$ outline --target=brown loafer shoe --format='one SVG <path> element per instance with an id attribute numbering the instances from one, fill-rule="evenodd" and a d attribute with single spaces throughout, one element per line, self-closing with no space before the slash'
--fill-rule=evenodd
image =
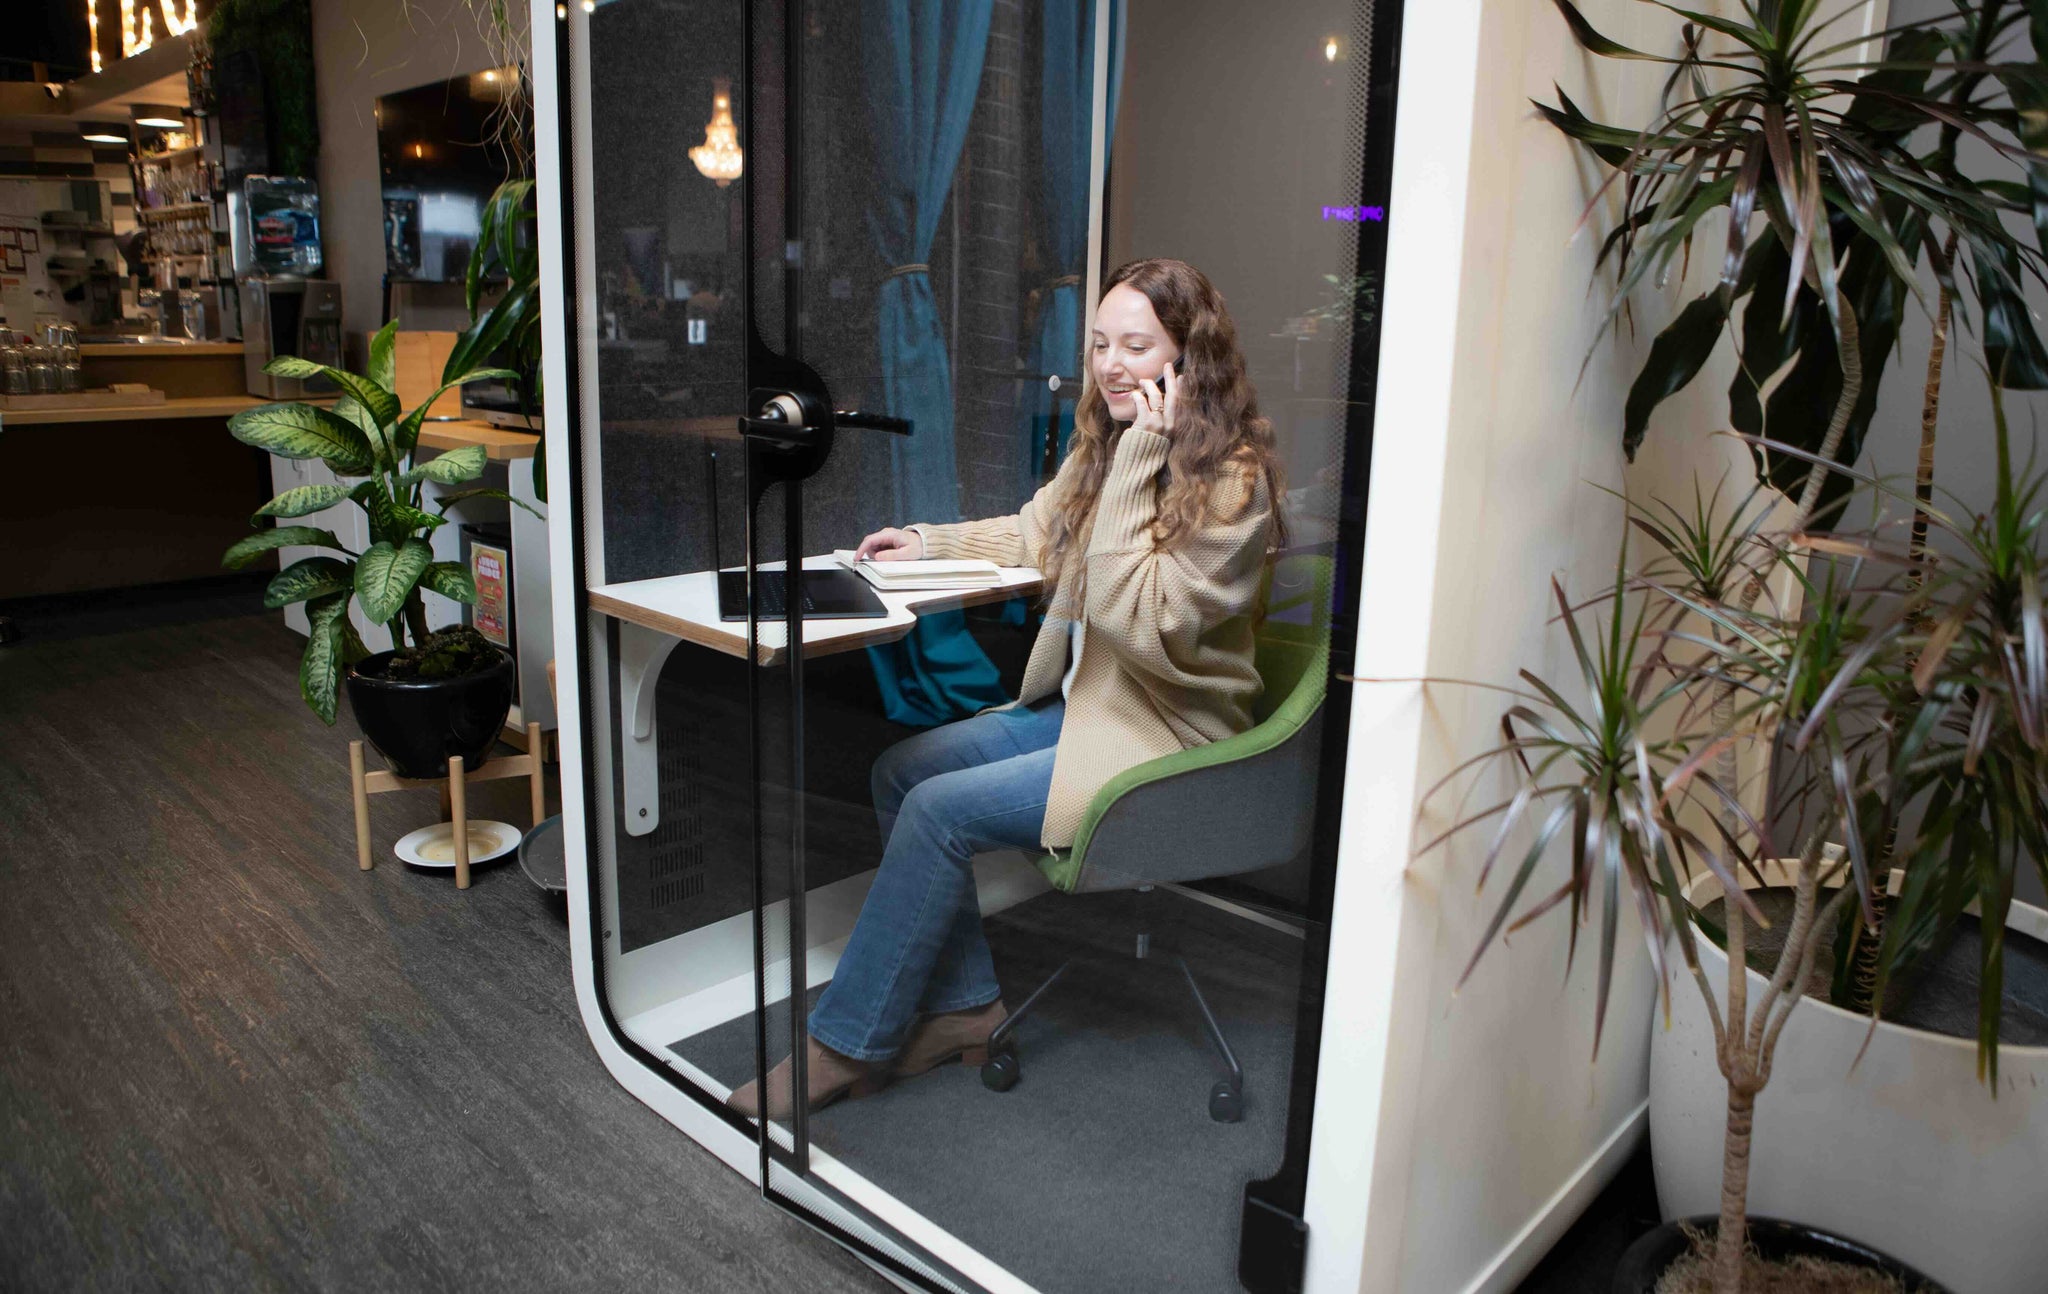
<path id="1" fill-rule="evenodd" d="M 920 1024 L 896 1060 L 894 1070 L 895 1077 L 908 1077 L 924 1073 L 940 1065 L 956 1061 L 972 1066 L 979 1066 L 987 1062 L 989 1037 L 1007 1017 L 1006 1007 L 998 1000 L 982 1007 L 930 1016 Z"/>
<path id="2" fill-rule="evenodd" d="M 813 1040 L 807 1040 L 807 1108 L 813 1113 L 846 1096 L 866 1096 L 886 1085 L 888 1078 L 887 1065 L 870 1064 L 840 1055 Z M 786 1058 L 767 1074 L 768 1118 L 772 1121 L 787 1121 L 794 1109 L 791 1059 Z M 761 1119 L 761 1100 L 755 1084 L 752 1080 L 729 1095 L 725 1104 L 749 1118 Z"/>

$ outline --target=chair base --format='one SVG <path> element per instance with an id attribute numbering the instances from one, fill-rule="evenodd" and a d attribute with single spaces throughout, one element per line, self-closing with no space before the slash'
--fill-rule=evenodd
<path id="1" fill-rule="evenodd" d="M 1218 1081 L 1210 1090 L 1207 1109 L 1212 1120 L 1221 1123 L 1237 1123 L 1243 1118 L 1245 1080 L 1243 1070 L 1186 960 L 1176 954 L 1172 959 L 1179 970 L 1196 1007 L 1207 1040 L 1228 1071 L 1228 1077 Z M 992 1032 L 987 1043 L 987 1058 L 981 1067 L 982 1083 L 992 1091 L 1007 1092 L 1021 1080 L 1021 1068 L 1015 1041 L 1016 1029 L 1076 962 L 1069 957 Z M 1150 931 L 1140 931 L 1135 938 L 1134 960 L 1150 960 L 1151 950 Z M 1149 885 L 1140 891 L 1141 905 L 1151 889 Z"/>

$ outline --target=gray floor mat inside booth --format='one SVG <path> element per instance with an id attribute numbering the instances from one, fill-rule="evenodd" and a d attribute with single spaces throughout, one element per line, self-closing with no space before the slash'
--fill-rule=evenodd
<path id="1" fill-rule="evenodd" d="M 1186 955 L 1246 1073 L 1246 1117 L 1234 1126 L 1210 1121 L 1206 1094 L 1223 1072 L 1170 955 L 1138 963 L 1130 958 L 1131 896 L 1049 894 L 992 917 L 986 926 L 1007 1000 L 1013 1007 L 1070 952 L 1083 958 L 1019 1030 L 1023 1080 L 1007 1094 L 986 1090 L 977 1070 L 955 1065 L 820 1112 L 810 1123 L 815 1144 L 1041 1291 L 1234 1291 L 1241 1194 L 1245 1182 L 1272 1174 L 1281 1161 L 1301 940 L 1173 894 L 1157 895 L 1155 946 Z M 672 1052 L 735 1087 L 752 1076 L 752 1018 L 748 1015 L 671 1045 Z"/>

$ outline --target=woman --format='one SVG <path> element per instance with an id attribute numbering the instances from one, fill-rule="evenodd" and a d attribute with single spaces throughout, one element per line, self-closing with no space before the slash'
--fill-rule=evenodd
<path id="1" fill-rule="evenodd" d="M 1254 666 L 1253 623 L 1267 549 L 1281 542 L 1281 480 L 1269 422 L 1260 416 L 1225 302 L 1203 274 L 1180 261 L 1148 258 L 1113 273 L 1099 303 L 1070 455 L 1054 479 L 1014 516 L 968 523 L 884 529 L 863 539 L 858 555 L 880 561 L 967 557 L 1041 569 L 1051 594 L 1016 703 L 906 739 L 878 759 L 871 779 L 886 852 L 834 977 L 809 1018 L 808 1101 L 811 1109 L 962 1057 L 977 1065 L 1005 1011 L 981 923 L 970 860 L 990 848 L 1068 847 L 1097 789 L 1126 767 L 1247 730 L 1261 683 Z M 785 1119 L 793 1107 L 789 1060 L 768 1075 L 768 1117 Z M 732 1107 L 758 1118 L 761 1101 L 751 1082 L 730 1097 Z"/>

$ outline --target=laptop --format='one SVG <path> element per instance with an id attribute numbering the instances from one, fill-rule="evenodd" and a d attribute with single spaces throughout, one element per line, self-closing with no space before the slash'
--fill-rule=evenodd
<path id="1" fill-rule="evenodd" d="M 887 616 L 887 609 L 868 582 L 853 571 L 844 568 L 804 570 L 800 581 L 801 613 L 804 619 L 874 618 Z M 781 620 L 786 614 L 787 582 L 784 570 L 768 570 L 755 573 L 755 589 L 760 620 Z M 747 620 L 746 571 L 722 570 L 718 572 L 718 591 L 721 622 Z"/>
<path id="2" fill-rule="evenodd" d="M 803 619 L 882 618 L 889 612 L 868 582 L 844 566 L 799 572 Z M 718 452 L 713 448 L 706 453 L 709 505 L 706 513 L 709 543 L 717 578 L 720 621 L 726 622 L 747 620 L 747 572 L 724 568 L 718 523 Z M 786 580 L 784 570 L 756 570 L 754 582 L 760 620 L 782 620 L 786 614 Z"/>

